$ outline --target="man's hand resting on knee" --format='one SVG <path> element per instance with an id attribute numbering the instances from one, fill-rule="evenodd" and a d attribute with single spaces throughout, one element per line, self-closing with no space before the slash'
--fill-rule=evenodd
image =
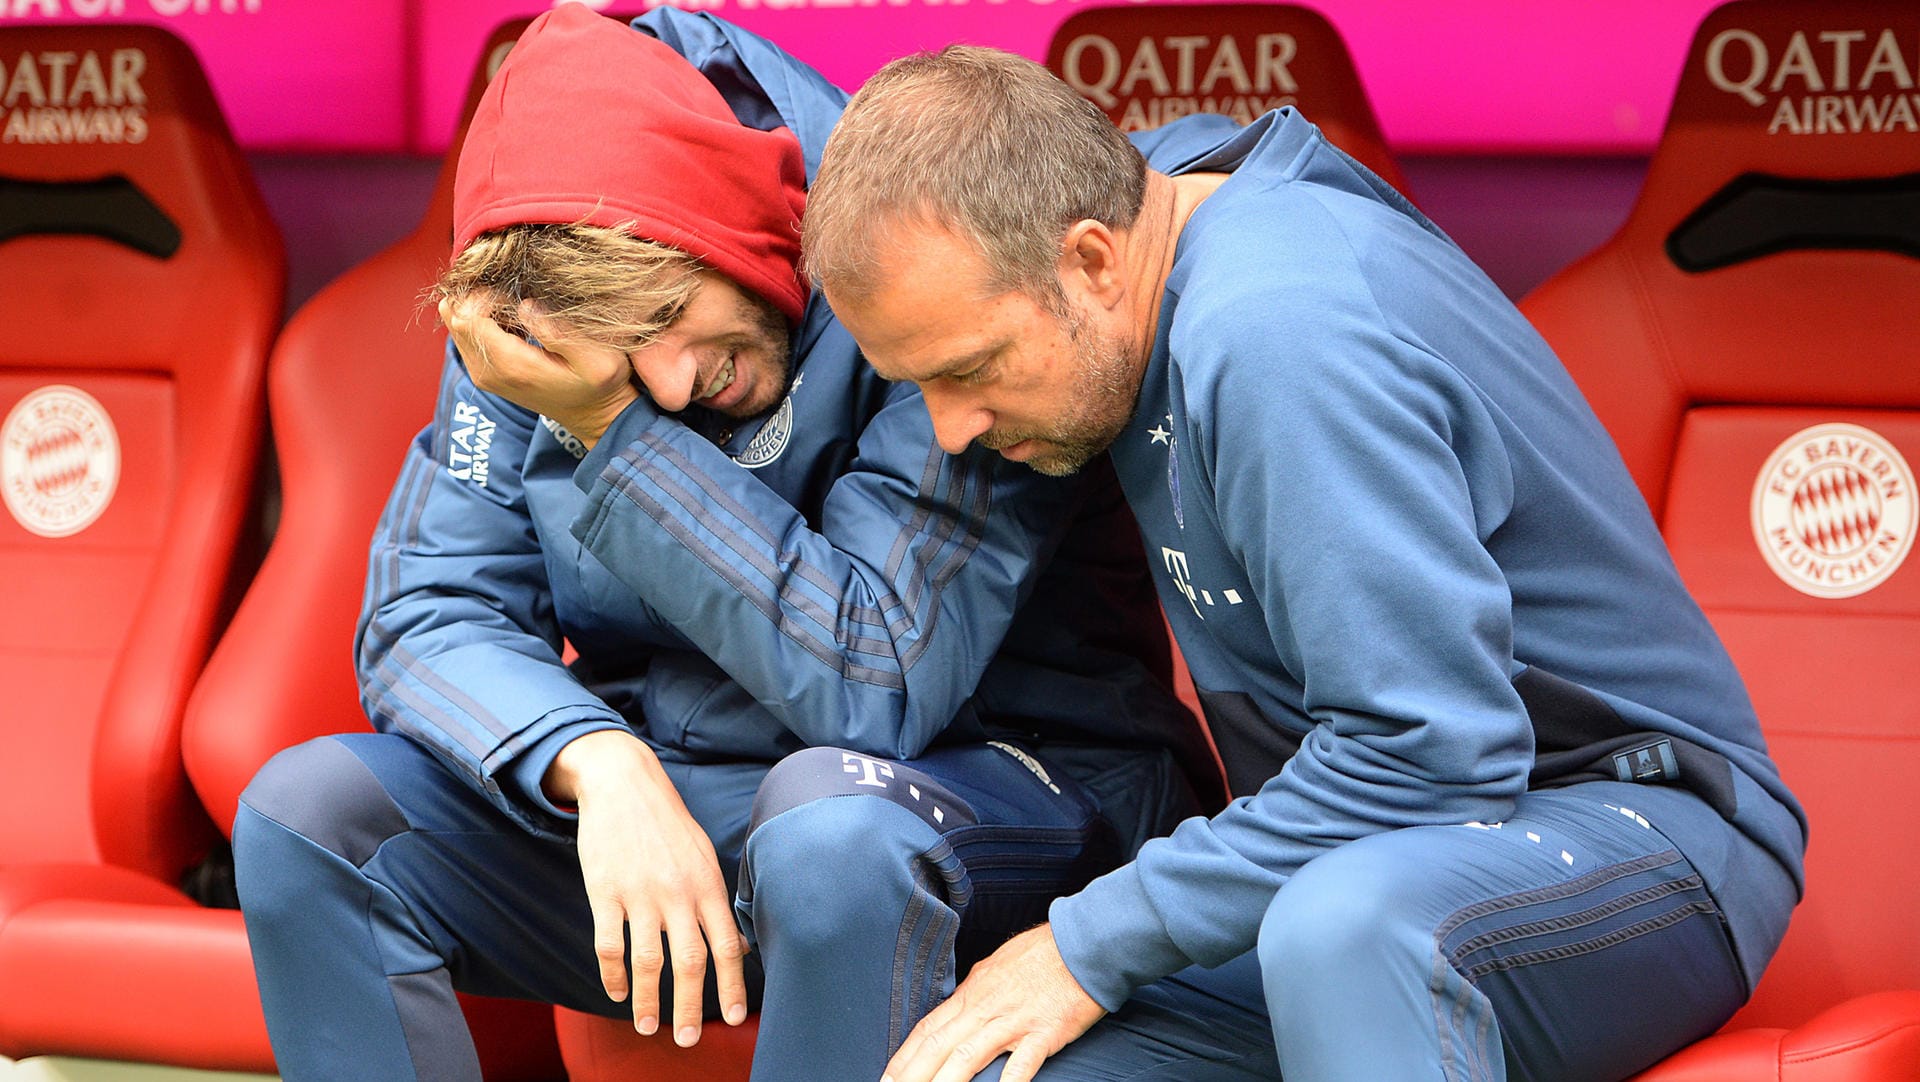
<path id="1" fill-rule="evenodd" d="M 594 924 L 594 943 L 604 989 L 615 1002 L 631 996 L 636 1030 L 644 1035 L 657 1031 L 660 1015 L 660 977 L 669 958 L 673 968 L 673 1036 L 679 1046 L 693 1046 L 701 1033 L 704 974 L 711 956 L 724 1019 L 734 1026 L 745 1020 L 747 1009 L 742 961 L 747 948 L 734 920 L 728 893 L 710 840 L 689 813 L 649 747 L 628 732 L 603 729 L 567 743 L 549 769 L 543 785 L 550 799 L 579 808 L 578 851 Z M 631 977 L 626 947 L 631 930 Z"/>
<path id="2" fill-rule="evenodd" d="M 1043 924 L 1010 940 L 989 957 L 976 965 L 954 994 L 920 1021 L 888 1064 L 883 1082 L 968 1082 L 1004 1052 L 1010 1056 L 1002 1074 L 1003 1082 L 1029 1082 L 1047 1058 L 1080 1036 L 1106 1013 L 1078 984 L 1062 960 L 1049 925 Z"/>

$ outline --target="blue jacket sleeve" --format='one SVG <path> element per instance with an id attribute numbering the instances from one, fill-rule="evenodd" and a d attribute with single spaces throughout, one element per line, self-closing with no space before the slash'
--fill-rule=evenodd
<path id="1" fill-rule="evenodd" d="M 556 828 L 560 814 L 539 794 L 538 779 L 515 778 L 511 767 L 537 745 L 548 759 L 564 740 L 598 729 L 626 728 L 620 716 L 575 679 L 561 661 L 561 636 L 553 612 L 541 553 L 519 475 L 538 422 L 529 412 L 473 387 L 450 345 L 434 422 L 412 442 L 371 546 L 365 599 L 356 638 L 356 659 L 364 707 L 377 730 L 407 735 L 431 749 L 505 812 L 532 830 Z"/>
<path id="2" fill-rule="evenodd" d="M 1305 862 L 1353 839 L 1410 826 L 1502 821 L 1524 789 L 1534 746 L 1529 718 L 1512 685 L 1512 614 L 1507 582 L 1485 544 L 1511 510 L 1512 478 L 1488 407 L 1445 362 L 1381 329 L 1382 319 L 1352 301 L 1307 312 L 1276 306 L 1224 343 L 1215 383 L 1184 388 L 1190 437 L 1201 446 L 1222 537 L 1258 595 L 1270 642 L 1248 648 L 1271 658 L 1297 688 L 1312 726 L 1287 766 L 1256 793 L 1145 846 L 1136 860 L 1052 907 L 1056 937 L 1072 973 L 1095 999 L 1112 1010 L 1136 988 L 1191 964 L 1215 965 L 1251 949 L 1274 894 Z M 1285 329 L 1332 326 L 1318 340 Z"/>
<path id="3" fill-rule="evenodd" d="M 841 746 L 883 757 L 911 757 L 923 751 L 962 710 L 1060 536 L 1076 490 L 977 450 L 958 457 L 940 452 L 918 390 L 899 384 L 859 434 L 852 466 L 834 481 L 815 524 L 690 428 L 641 401 L 628 407 L 574 475 L 589 500 L 574 532 L 585 547 L 806 744 Z"/>

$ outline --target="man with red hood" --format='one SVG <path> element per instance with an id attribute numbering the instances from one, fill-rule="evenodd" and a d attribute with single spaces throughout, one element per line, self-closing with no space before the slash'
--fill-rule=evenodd
<path id="1" fill-rule="evenodd" d="M 481 99 L 457 167 L 453 258 L 439 289 L 451 340 L 436 420 L 412 443 L 372 547 L 356 658 L 373 733 L 325 738 L 281 753 L 248 787 L 234 836 L 240 891 L 278 1065 L 287 1079 L 480 1077 L 453 990 L 530 998 L 620 1017 L 692 1045 L 704 1019 L 762 1010 L 754 1079 L 874 1078 L 916 1021 L 953 989 L 957 970 L 1192 809 L 1191 777 L 1210 777 L 1197 731 L 1167 690 L 1165 639 L 1134 530 L 1110 471 L 1047 479 L 982 452 L 943 454 L 915 387 L 881 381 L 796 269 L 805 185 L 846 96 L 766 42 L 714 19 L 663 8 L 627 27 L 570 4 L 535 20 Z"/>

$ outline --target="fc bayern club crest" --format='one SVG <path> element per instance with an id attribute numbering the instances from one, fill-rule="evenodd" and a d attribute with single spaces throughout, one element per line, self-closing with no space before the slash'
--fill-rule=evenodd
<path id="1" fill-rule="evenodd" d="M 757 469 L 767 465 L 779 458 L 786 448 L 792 433 L 793 423 L 793 401 L 790 393 L 782 402 L 775 414 L 767 420 L 741 453 L 735 457 L 735 462 L 748 469 Z"/>
<path id="2" fill-rule="evenodd" d="M 1900 566 L 1912 545 L 1915 520 L 1913 475 L 1903 456 L 1886 438 L 1871 430 L 1854 424 L 1830 423 L 1805 429 L 1787 438 L 1771 454 L 1757 477 L 1751 501 L 1752 528 L 1758 545 L 1772 570 L 1790 587 L 1819 598 L 1843 598 L 1859 595 L 1881 584 Z"/>
<path id="3" fill-rule="evenodd" d="M 26 530 L 39 536 L 55 538 L 76 534 L 96 521 L 111 502 L 120 475 L 120 447 L 112 420 L 98 401 L 77 387 L 53 385 L 37 389 L 18 401 L 0 426 L 0 492 L 10 513 Z"/>

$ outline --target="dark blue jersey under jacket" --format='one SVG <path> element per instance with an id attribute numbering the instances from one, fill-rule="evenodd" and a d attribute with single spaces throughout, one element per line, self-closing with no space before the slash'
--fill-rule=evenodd
<path id="1" fill-rule="evenodd" d="M 563 813 L 541 797 L 539 782 L 561 745 L 595 729 L 632 727 L 662 750 L 691 759 L 770 761 L 806 745 L 835 745 L 886 758 L 912 757 L 938 741 L 1001 737 L 1173 748 L 1204 777 L 1207 754 L 1196 727 L 1165 686 L 1166 640 L 1131 520 L 1109 467 L 1063 483 L 978 450 L 955 458 L 939 451 L 917 389 L 877 379 L 822 300 L 813 298 L 795 335 L 793 389 L 769 416 L 744 423 L 699 410 L 664 415 L 643 399 L 624 412 L 591 453 L 540 416 L 475 388 L 451 346 L 434 422 L 413 442 L 373 543 L 357 655 L 364 704 L 376 727 L 422 741 L 530 830 L 555 830 Z M 709 17 L 661 9 L 634 23 L 674 47 L 715 83 L 744 124 L 795 132 L 811 175 L 846 95 L 765 41 Z"/>
<path id="2" fill-rule="evenodd" d="M 1285 109 L 1241 129 L 1219 118 L 1195 117 L 1135 138 L 1160 172 L 1232 174 L 1195 212 L 1179 237 L 1136 417 L 1111 451 L 1238 800 L 1146 846 L 1135 862 L 1052 906 L 1056 935 L 1072 971 L 1104 1005 L 1189 964 L 1215 965 L 1250 949 L 1275 893 L 1305 863 L 1345 841 L 1402 827 L 1503 821 L 1523 791 L 1599 778 L 1688 787 L 1799 879 L 1805 835 L 1803 815 L 1768 757 L 1748 695 L 1715 633 L 1688 594 L 1613 444 L 1548 346 L 1469 258 L 1395 191 L 1328 144 L 1308 121 Z M 1722 899 L 1739 941 L 1740 901 Z"/>

